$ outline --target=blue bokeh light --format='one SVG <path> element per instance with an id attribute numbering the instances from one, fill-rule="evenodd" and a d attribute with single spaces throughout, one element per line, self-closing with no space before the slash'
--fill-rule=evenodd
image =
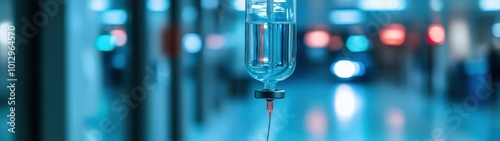
<path id="1" fill-rule="evenodd" d="M 188 33 L 184 35 L 182 39 L 182 44 L 185 51 L 189 53 L 196 53 L 200 51 L 202 47 L 202 41 L 200 35 L 199 35 L 195 33 Z"/>
<path id="2" fill-rule="evenodd" d="M 499 37 L 500 39 L 500 21 L 499 23 L 495 23 L 492 27 L 492 32 L 495 37 Z"/>
<path id="3" fill-rule="evenodd" d="M 347 38 L 346 45 L 348 49 L 352 52 L 360 52 L 367 51 L 369 49 L 370 43 L 368 39 L 365 36 L 361 35 L 354 35 Z"/>
<path id="4" fill-rule="evenodd" d="M 160 12 L 168 10 L 170 7 L 170 1 L 168 0 L 148 0 L 147 4 L 147 8 L 151 11 Z"/>
<path id="5" fill-rule="evenodd" d="M 401 11 L 406 9 L 407 5 L 407 4 L 406 0 L 360 0 L 358 4 L 359 8 L 366 11 Z"/>
<path id="6" fill-rule="evenodd" d="M 479 6 L 482 11 L 500 11 L 500 0 L 479 0 L 481 1 L 477 1 L 479 2 Z"/>
<path id="7" fill-rule="evenodd" d="M 108 35 L 101 35 L 96 39 L 95 44 L 96 49 L 100 51 L 113 51 L 116 46 L 116 41 L 115 37 Z"/>
<path id="8" fill-rule="evenodd" d="M 102 18 L 101 20 L 103 24 L 112 25 L 121 25 L 125 24 L 128 18 L 127 12 L 125 10 L 121 9 L 116 9 L 114 10 L 108 10 L 103 12 Z"/>
<path id="9" fill-rule="evenodd" d="M 105 10 L 109 8 L 110 4 L 109 0 L 90 0 L 89 3 L 89 8 L 94 11 L 101 11 Z"/>
<path id="10" fill-rule="evenodd" d="M 363 20 L 364 22 L 364 14 L 357 10 L 335 10 L 330 12 L 329 19 L 333 24 L 343 25 L 356 24 L 361 23 Z"/>

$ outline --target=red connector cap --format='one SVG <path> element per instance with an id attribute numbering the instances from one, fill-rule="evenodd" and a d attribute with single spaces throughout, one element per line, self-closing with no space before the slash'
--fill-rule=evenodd
<path id="1" fill-rule="evenodd" d="M 267 105 L 268 117 L 272 117 L 271 116 L 273 109 L 273 101 L 275 100 L 266 100 Z"/>

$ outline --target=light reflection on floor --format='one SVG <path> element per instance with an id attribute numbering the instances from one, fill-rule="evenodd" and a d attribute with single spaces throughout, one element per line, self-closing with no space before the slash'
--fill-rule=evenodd
<path id="1" fill-rule="evenodd" d="M 423 94 L 409 88 L 380 83 L 370 84 L 343 84 L 299 83 L 291 81 L 282 86 L 287 92 L 287 98 L 283 100 L 276 100 L 270 140 L 283 141 L 329 141 L 334 140 L 343 141 L 384 140 L 391 141 L 410 140 L 414 141 L 433 140 L 485 140 L 498 139 L 498 135 L 492 135 L 492 131 L 500 131 L 500 126 L 497 122 L 500 118 L 489 109 L 481 108 L 473 112 L 474 116 L 460 120 L 464 123 L 457 129 L 448 128 L 451 123 L 445 119 L 446 111 L 452 108 L 451 103 L 445 100 L 428 98 Z M 215 136 L 217 134 L 224 137 L 218 139 L 230 141 L 235 140 L 243 140 L 258 141 L 265 140 L 265 130 L 267 126 L 267 119 L 265 111 L 265 102 L 261 100 L 249 99 L 249 102 L 238 102 L 230 103 L 238 107 L 226 110 L 224 121 L 213 120 L 206 129 L 202 131 L 205 135 Z M 197 139 L 211 139 L 201 137 Z M 219 129 L 222 127 L 230 129 Z"/>

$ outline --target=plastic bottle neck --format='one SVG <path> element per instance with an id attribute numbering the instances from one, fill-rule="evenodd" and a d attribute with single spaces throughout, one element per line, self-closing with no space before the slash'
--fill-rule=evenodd
<path id="1" fill-rule="evenodd" d="M 275 90 L 276 86 L 276 83 L 274 82 L 270 83 L 265 83 L 264 85 L 264 89 L 271 90 Z"/>

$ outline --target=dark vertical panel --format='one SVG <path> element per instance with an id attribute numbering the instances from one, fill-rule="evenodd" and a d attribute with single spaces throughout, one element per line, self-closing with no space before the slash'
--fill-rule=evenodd
<path id="1" fill-rule="evenodd" d="M 130 36 L 132 40 L 131 45 L 131 53 L 128 62 L 130 62 L 131 66 L 132 86 L 125 92 L 130 92 L 131 95 L 143 96 L 148 94 L 148 92 L 139 90 L 135 91 L 137 89 L 144 89 L 143 80 L 145 73 L 145 54 L 148 48 L 145 44 L 145 20 L 146 22 L 145 13 L 145 0 L 130 0 L 131 14 L 131 29 Z M 143 124 L 146 118 L 144 117 L 145 113 L 145 107 L 146 105 L 144 101 L 136 101 L 138 105 L 137 108 L 132 108 L 131 111 L 132 113 L 130 125 L 130 136 L 131 136 L 130 140 L 135 141 L 141 141 L 145 140 L 144 134 L 146 128 L 146 124 Z"/>
<path id="2" fill-rule="evenodd" d="M 66 132 L 65 128 L 66 121 L 65 117 L 66 105 L 65 98 L 66 100 L 65 90 L 66 86 L 65 79 L 66 74 L 65 73 L 65 42 L 66 38 L 65 33 L 65 5 L 59 3 L 54 0 L 46 0 L 48 1 L 37 1 L 37 4 L 43 2 L 43 5 L 39 5 L 42 9 L 37 13 L 43 12 L 48 18 L 45 25 L 42 24 L 40 36 L 41 36 L 41 50 L 38 52 L 41 53 L 40 72 L 40 84 L 41 93 L 40 98 L 42 107 L 41 120 L 41 139 L 44 141 L 65 141 Z M 34 19 L 35 25 L 37 23 Z"/>
<path id="3" fill-rule="evenodd" d="M 182 121 L 181 106 L 181 74 L 180 70 L 181 64 L 180 50 L 181 46 L 180 40 L 181 32 L 181 19 L 180 21 L 181 1 L 179 0 L 171 0 L 171 10 L 169 18 L 170 18 L 171 24 L 166 30 L 166 32 L 163 44 L 170 59 L 171 77 L 170 81 L 171 85 L 169 86 L 170 92 L 170 97 L 169 99 L 170 107 L 169 111 L 171 116 L 170 126 L 171 136 L 170 140 L 175 141 L 182 140 L 182 129 L 181 125 Z"/>
<path id="4" fill-rule="evenodd" d="M 15 12 L 14 21 L 16 29 L 16 76 L 18 80 L 16 84 L 17 85 L 16 94 L 16 132 L 15 137 L 17 141 L 37 141 L 40 137 L 40 114 L 41 112 L 39 99 L 41 95 L 39 86 L 40 80 L 39 75 L 40 69 L 39 62 L 40 54 L 39 56 L 40 49 L 39 40 L 40 42 L 39 31 L 39 27 L 32 25 L 32 17 L 39 9 L 34 0 L 14 0 Z"/>
<path id="5" fill-rule="evenodd" d="M 203 46 L 201 50 L 196 54 L 197 62 L 196 71 L 196 87 L 195 102 L 196 106 L 195 113 L 195 118 L 196 122 L 201 123 L 202 123 L 204 119 L 203 104 L 203 90 L 204 92 L 203 85 L 203 76 L 205 71 L 201 71 L 204 70 L 204 53 L 205 47 Z M 204 42 L 203 25 L 203 10 L 201 4 L 201 0 L 198 0 L 194 2 L 198 13 L 198 17 L 196 21 L 195 20 L 196 25 L 195 30 L 199 33 L 201 38 L 202 38 L 202 42 Z"/>

